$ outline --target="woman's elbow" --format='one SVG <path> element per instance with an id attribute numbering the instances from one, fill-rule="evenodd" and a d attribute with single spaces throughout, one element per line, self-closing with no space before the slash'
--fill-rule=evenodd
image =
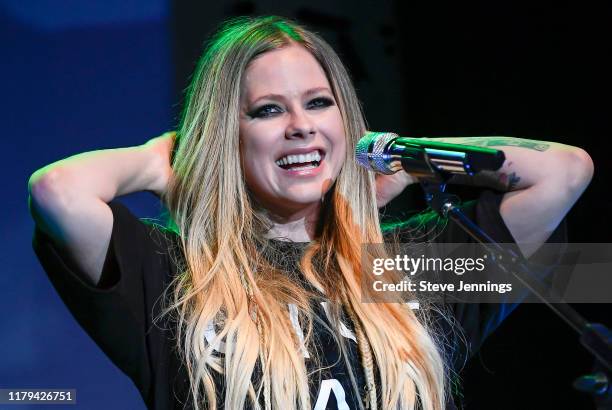
<path id="1" fill-rule="evenodd" d="M 576 147 L 572 147 L 567 152 L 565 161 L 565 172 L 567 179 L 567 188 L 574 194 L 579 195 L 584 191 L 589 184 L 594 174 L 594 164 L 592 158 L 584 149 Z"/>
<path id="2" fill-rule="evenodd" d="M 32 174 L 28 181 L 28 188 L 30 212 L 36 219 L 35 211 L 42 209 L 49 209 L 61 207 L 66 207 L 68 202 L 65 193 L 65 177 L 62 169 L 58 167 L 54 168 L 45 167 Z"/>
<path id="3" fill-rule="evenodd" d="M 562 210 L 564 214 L 569 210 L 582 194 L 591 181 L 594 171 L 594 164 L 589 154 L 581 148 L 564 145 L 558 149 L 548 154 L 546 158 L 539 166 L 545 171 L 542 175 L 541 180 L 532 187 L 533 192 L 537 192 L 548 203 L 547 207 L 552 209 L 556 208 Z"/>

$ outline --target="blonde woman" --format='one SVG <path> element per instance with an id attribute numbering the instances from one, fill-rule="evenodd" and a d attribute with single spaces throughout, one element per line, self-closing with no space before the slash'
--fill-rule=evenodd
<path id="1" fill-rule="evenodd" d="M 418 315 L 406 304 L 360 303 L 361 244 L 383 242 L 377 208 L 397 195 L 412 179 L 405 173 L 376 178 L 353 161 L 354 145 L 367 129 L 349 75 L 332 49 L 318 36 L 296 24 L 277 17 L 235 19 L 225 24 L 211 39 L 193 77 L 179 129 L 139 146 L 83 153 L 35 171 L 30 180 L 30 208 L 36 223 L 34 248 L 55 288 L 81 325 L 116 364 L 133 380 L 149 408 L 376 409 L 454 409 L 448 386 L 456 356 L 437 328 L 437 310 L 423 310 Z M 548 239 L 589 182 L 593 171 L 590 158 L 583 150 L 559 144 L 497 137 L 469 141 L 500 148 L 508 158 L 502 169 L 492 176 L 508 193 L 484 192 L 477 201 L 465 205 L 466 212 L 499 240 L 531 243 L 522 249 L 527 256 Z M 142 222 L 114 198 L 144 189 L 158 194 L 167 206 L 172 222 L 167 228 Z M 503 309 L 474 305 L 453 310 L 473 350 L 504 315 Z M 450 224 L 437 240 L 465 242 L 469 239 Z"/>

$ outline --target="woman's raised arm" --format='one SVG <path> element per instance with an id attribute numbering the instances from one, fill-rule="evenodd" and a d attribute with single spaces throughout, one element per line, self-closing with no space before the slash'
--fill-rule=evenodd
<path id="1" fill-rule="evenodd" d="M 164 193 L 171 173 L 170 155 L 174 139 L 174 133 L 167 133 L 139 146 L 86 152 L 55 162 L 40 169 L 33 173 L 28 182 L 30 212 L 38 228 L 50 237 L 59 248 L 64 250 L 71 260 L 86 276 L 85 280 L 94 285 L 98 284 L 108 248 L 113 224 L 113 218 L 111 210 L 107 204 L 116 197 L 138 191 L 151 191 L 159 196 Z"/>
<path id="2" fill-rule="evenodd" d="M 500 205 L 500 213 L 509 230 L 525 256 L 530 256 L 547 240 L 586 188 L 591 180 L 594 170 L 593 162 L 587 152 L 580 148 L 559 143 L 498 136 L 490 137 L 465 137 L 441 139 L 448 142 L 470 145 L 486 146 L 504 151 L 506 160 L 500 170 L 474 177 L 473 185 L 491 186 L 506 192 Z"/>
<path id="3" fill-rule="evenodd" d="M 545 242 L 577 200 L 588 185 L 593 175 L 594 166 L 590 156 L 580 148 L 553 142 L 498 136 L 481 137 L 427 138 L 432 140 L 457 144 L 484 146 L 502 150 L 506 158 L 502 167 L 496 172 L 482 172 L 472 177 L 458 175 L 451 178 L 450 183 L 454 183 L 489 187 L 506 192 L 500 205 L 500 214 L 525 256 L 530 256 Z M 417 182 L 410 175 L 400 172 L 390 176 L 377 175 L 378 206 L 384 205 L 403 190 L 407 184 Z"/>

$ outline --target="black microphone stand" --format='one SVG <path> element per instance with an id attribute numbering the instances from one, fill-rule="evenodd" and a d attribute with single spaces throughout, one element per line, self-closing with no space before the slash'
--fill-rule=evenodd
<path id="1" fill-rule="evenodd" d="M 612 409 L 612 385 L 610 375 L 612 371 L 612 334 L 608 328 L 601 324 L 589 322 L 574 309 L 559 297 L 555 298 L 558 302 L 552 303 L 543 295 L 552 293 L 543 284 L 536 280 L 527 260 L 519 253 L 504 248 L 466 216 L 459 207 L 460 198 L 445 191 L 450 174 L 435 167 L 429 167 L 434 171 L 430 176 L 418 178 L 425 192 L 425 198 L 429 206 L 442 217 L 450 219 L 457 224 L 475 240 L 483 245 L 491 255 L 497 266 L 505 272 L 509 272 L 580 335 L 580 342 L 595 358 L 595 373 L 579 377 L 572 386 L 579 391 L 588 393 L 593 397 L 597 410 Z M 402 164 L 409 173 L 408 163 Z M 412 166 L 414 161 L 409 161 Z"/>

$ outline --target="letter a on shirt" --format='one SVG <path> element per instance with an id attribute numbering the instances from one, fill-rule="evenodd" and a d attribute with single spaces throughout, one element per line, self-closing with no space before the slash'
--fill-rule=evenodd
<path id="1" fill-rule="evenodd" d="M 328 379 L 322 381 L 318 397 L 315 405 L 313 410 L 323 410 L 327 409 L 327 405 L 331 391 L 333 391 L 338 405 L 338 410 L 350 410 L 345 398 L 345 392 L 342 386 L 338 380 L 334 379 Z"/>

